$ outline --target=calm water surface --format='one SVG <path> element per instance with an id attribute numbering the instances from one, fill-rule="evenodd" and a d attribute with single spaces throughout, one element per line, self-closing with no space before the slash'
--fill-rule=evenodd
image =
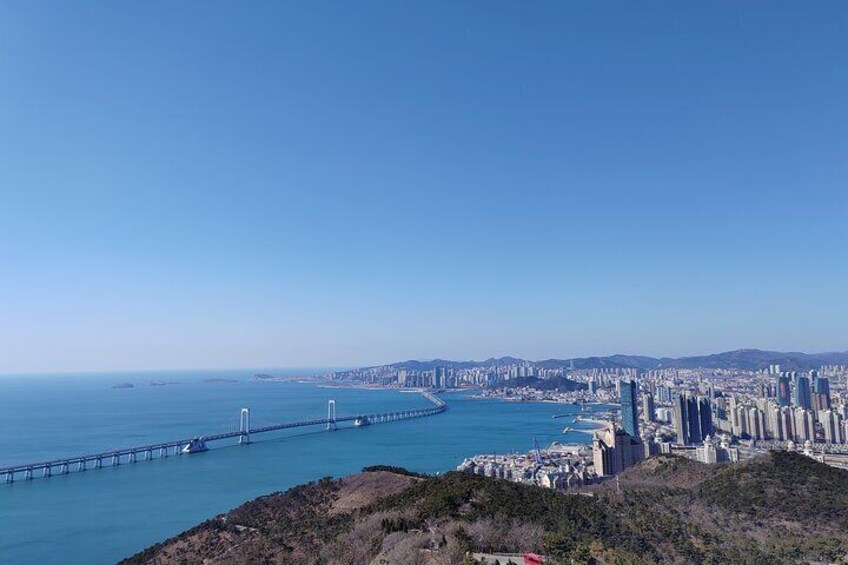
<path id="1" fill-rule="evenodd" d="M 552 414 L 579 411 L 571 406 L 470 399 L 463 393 L 445 393 L 450 410 L 438 416 L 329 433 L 313 428 L 257 435 L 247 447 L 217 442 L 209 452 L 53 477 L 0 485 L 0 563 L 27 565 L 50 563 L 89 564 L 112 563 L 252 498 L 326 476 L 343 476 L 372 464 L 392 464 L 431 474 L 452 469 L 466 457 L 478 453 L 528 451 L 535 436 L 543 446 L 553 441 L 584 443 L 590 439 L 585 432 L 560 433 L 572 419 L 551 419 Z M 135 373 L 0 378 L 0 466 L 37 461 L 238 429 L 239 409 L 250 407 L 253 426 L 324 417 L 328 399 L 336 399 L 338 416 L 428 406 L 418 393 L 325 388 L 310 384 L 251 381 L 254 371 Z M 112 384 L 134 382 L 135 389 L 113 389 Z M 180 382 L 169 386 L 149 386 L 151 380 Z M 237 382 L 204 382 L 216 378 L 232 379 Z"/>

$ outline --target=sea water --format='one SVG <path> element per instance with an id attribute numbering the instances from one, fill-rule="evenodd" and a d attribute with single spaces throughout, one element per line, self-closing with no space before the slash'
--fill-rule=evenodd
<path id="1" fill-rule="evenodd" d="M 14 484 L 0 484 L 0 564 L 110 564 L 257 496 L 328 476 L 343 476 L 374 464 L 398 465 L 418 472 L 437 473 L 453 469 L 465 458 L 478 453 L 528 452 L 535 437 L 543 447 L 553 442 L 586 443 L 591 438 L 584 430 L 561 434 L 565 425 L 583 429 L 570 418 L 552 419 L 553 414 L 579 413 L 579 407 L 559 404 L 518 403 L 470 398 L 469 393 L 442 393 L 450 409 L 441 415 L 358 428 L 345 427 L 333 432 L 314 427 L 254 435 L 250 445 L 237 446 L 236 441 L 211 443 L 209 452 L 168 458 L 110 467 L 106 458 L 103 468 L 61 475 L 25 481 L 20 475 Z M 251 408 L 251 427 L 326 417 L 328 400 L 335 399 L 339 416 L 431 406 L 419 393 L 330 387 L 294 382 L 263 382 L 253 379 L 254 371 L 0 376 L 0 467 L 238 430 L 240 408 Z M 134 388 L 112 388 L 119 383 L 134 383 Z M 164 386 L 152 386 L 150 382 L 170 382 Z"/>

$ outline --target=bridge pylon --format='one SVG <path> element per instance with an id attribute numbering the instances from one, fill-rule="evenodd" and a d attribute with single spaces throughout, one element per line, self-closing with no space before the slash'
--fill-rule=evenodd
<path id="1" fill-rule="evenodd" d="M 251 443 L 250 436 L 250 412 L 249 408 L 242 408 L 240 412 L 240 417 L 239 430 L 240 434 L 238 443 L 242 445 Z"/>
<path id="2" fill-rule="evenodd" d="M 327 425 L 326 429 L 329 431 L 333 431 L 337 429 L 336 420 L 336 404 L 335 400 L 329 400 L 328 402 Z"/>

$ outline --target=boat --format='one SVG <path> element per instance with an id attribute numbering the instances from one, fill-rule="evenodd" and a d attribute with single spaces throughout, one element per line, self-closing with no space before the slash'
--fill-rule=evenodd
<path id="1" fill-rule="evenodd" d="M 186 454 L 190 454 L 208 451 L 208 448 L 205 443 L 205 439 L 202 437 L 195 437 L 187 444 L 181 449 L 181 453 Z"/>
<path id="2" fill-rule="evenodd" d="M 571 427 L 565 427 L 562 431 L 563 434 L 566 434 L 571 432 L 575 429 Z"/>
<path id="3" fill-rule="evenodd" d="M 361 427 L 370 425 L 370 423 L 369 419 L 365 416 L 360 416 L 362 417 L 357 417 L 354 422 L 354 426 L 357 427 Z"/>

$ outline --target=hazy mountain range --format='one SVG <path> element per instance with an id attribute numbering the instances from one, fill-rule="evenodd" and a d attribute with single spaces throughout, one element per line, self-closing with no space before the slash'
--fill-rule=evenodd
<path id="1" fill-rule="evenodd" d="M 765 369 L 772 364 L 780 364 L 783 370 L 794 370 L 798 371 L 816 369 L 822 365 L 841 364 L 848 364 L 848 351 L 838 352 L 813 353 L 765 351 L 754 349 L 741 349 L 708 355 L 673 358 L 666 357 L 658 358 L 646 356 L 617 354 L 609 356 L 597 356 L 568 359 L 552 359 L 533 361 L 512 357 L 491 358 L 483 361 L 456 361 L 440 359 L 428 360 L 412 360 L 390 364 L 393 368 L 426 371 L 438 366 L 451 367 L 457 369 L 479 366 L 501 366 L 531 362 L 540 367 L 553 368 L 573 365 L 575 369 L 608 368 L 635 368 L 645 370 L 665 368 L 720 368 L 750 370 Z"/>

